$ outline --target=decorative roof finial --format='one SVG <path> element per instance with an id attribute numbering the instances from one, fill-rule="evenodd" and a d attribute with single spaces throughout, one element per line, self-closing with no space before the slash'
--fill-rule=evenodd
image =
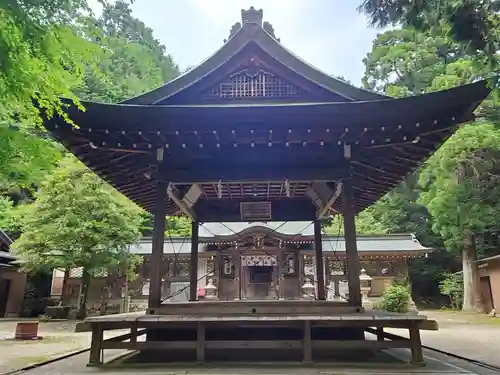
<path id="1" fill-rule="evenodd" d="M 238 22 L 234 24 L 231 29 L 230 32 L 229 38 L 224 40 L 224 44 L 225 43 L 237 33 L 242 27 L 240 23 L 241 22 Z"/>
<path id="2" fill-rule="evenodd" d="M 243 24 L 250 23 L 254 23 L 259 25 L 262 26 L 263 18 L 263 9 L 257 10 L 252 6 L 249 10 L 246 10 L 242 9 L 241 12 L 242 22 Z"/>
<path id="3" fill-rule="evenodd" d="M 275 39 L 279 42 L 280 42 L 280 39 L 276 37 L 275 33 L 274 28 L 271 23 L 270 23 L 266 21 L 266 22 L 263 23 L 263 29 Z"/>
<path id="4" fill-rule="evenodd" d="M 246 10 L 242 9 L 241 11 L 242 23 L 238 22 L 233 25 L 230 31 L 229 38 L 225 39 L 224 42 L 225 43 L 230 39 L 246 24 L 253 24 L 257 25 L 261 27 L 270 35 L 280 43 L 280 39 L 276 37 L 273 26 L 268 22 L 263 22 L 263 9 L 256 10 L 253 6 Z"/>

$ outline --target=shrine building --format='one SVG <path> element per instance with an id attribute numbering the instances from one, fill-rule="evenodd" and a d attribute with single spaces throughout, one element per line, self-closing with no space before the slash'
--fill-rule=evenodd
<path id="1" fill-rule="evenodd" d="M 314 298 L 317 294 L 317 278 L 314 263 L 314 237 L 312 222 L 283 222 L 279 223 L 208 223 L 200 226 L 198 274 L 203 276 L 197 283 L 198 299 L 227 300 L 242 300 L 281 299 L 294 300 Z M 370 278 L 369 302 L 376 305 L 385 291 L 396 281 L 403 284 L 410 284 L 408 273 L 408 259 L 427 256 L 432 250 L 421 245 L 412 234 L 394 234 L 390 235 L 357 235 L 360 264 Z M 128 283 L 123 276 L 119 277 L 100 270 L 92 278 L 88 294 L 89 315 L 100 313 L 104 292 L 106 301 L 106 313 L 146 310 L 150 286 L 149 272 L 152 249 L 152 238 L 144 238 L 136 245 L 132 246 L 131 253 L 142 257 L 142 264 L 138 269 L 138 278 Z M 189 300 L 189 270 L 191 242 L 189 237 L 165 239 L 163 268 L 167 270 L 162 280 L 162 299 L 166 302 L 180 302 Z M 345 240 L 342 236 L 324 235 L 322 239 L 325 269 L 324 274 L 328 300 L 348 300 L 348 294 Z M 76 308 L 81 282 L 81 269 L 72 269 L 69 275 L 69 292 L 72 305 Z M 53 274 L 51 297 L 58 300 L 62 292 L 64 272 L 56 269 Z M 128 287 L 129 306 L 124 308 L 123 290 Z M 233 255 L 241 248 L 245 249 L 241 254 L 241 261 L 233 264 L 232 259 L 238 259 Z M 313 281 L 312 295 L 308 295 L 304 287 L 309 280 Z"/>
<path id="2" fill-rule="evenodd" d="M 400 347 L 411 348 L 411 363 L 420 364 L 424 361 L 419 330 L 437 327 L 424 316 L 373 311 L 362 306 L 367 292 L 367 273 L 361 268 L 360 243 L 356 238 L 355 215 L 376 202 L 410 175 L 464 123 L 473 122 L 475 109 L 492 91 L 485 79 L 443 91 L 396 99 L 361 89 L 318 70 L 289 51 L 269 22 L 263 22 L 263 11 L 252 8 L 241 11 L 241 21 L 234 24 L 220 48 L 206 60 L 175 79 L 151 91 L 117 104 L 82 101 L 84 112 L 70 100 L 64 100 L 66 113 L 77 126 L 68 123 L 62 115 L 45 116 L 45 125 L 52 135 L 94 172 L 135 203 L 155 216 L 148 270 L 148 309 L 144 312 L 89 317 L 86 321 L 92 331 L 90 365 L 101 365 L 103 349 L 129 349 L 142 356 L 161 351 L 163 360 L 168 356 L 199 361 L 229 359 L 302 359 L 305 363 L 335 355 L 342 351 L 361 355 L 363 349 L 375 350 Z M 172 302 L 172 281 L 166 261 L 165 217 L 182 214 L 192 220 L 190 241 L 188 302 Z M 233 239 L 204 244 L 200 226 L 209 223 L 288 222 L 312 222 L 312 236 L 293 253 L 294 243 L 276 228 L 263 230 L 263 237 L 242 239 L 243 246 Z M 327 300 L 329 288 L 327 266 L 329 243 L 323 240 L 322 221 L 336 214 L 343 218 L 347 299 Z M 410 340 L 401 340 L 384 333 L 384 327 L 408 328 Z M 129 334 L 103 342 L 103 330 L 130 328 Z M 206 280 L 207 292 L 228 299 L 208 300 L 199 296 L 199 280 Z M 204 254 L 214 254 L 214 264 L 203 275 L 200 261 Z M 253 253 L 281 246 L 283 250 L 270 256 Z M 378 340 L 366 340 L 365 332 L 376 332 Z M 296 275 L 289 275 L 293 261 L 297 266 Z M 299 293 L 308 298 L 286 299 Z M 146 341 L 136 340 L 146 334 Z"/>

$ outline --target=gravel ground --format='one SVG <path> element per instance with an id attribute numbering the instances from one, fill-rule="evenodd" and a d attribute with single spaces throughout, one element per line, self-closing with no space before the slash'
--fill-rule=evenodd
<path id="1" fill-rule="evenodd" d="M 84 349 L 88 347 L 90 343 L 90 332 L 74 333 L 75 323 L 66 321 L 54 322 L 40 323 L 39 330 L 39 334 L 42 338 L 41 340 L 27 341 L 16 341 L 12 340 L 15 332 L 16 325 L 15 321 L 0 321 L 0 374 L 13 371 L 24 367 L 42 362 Z M 123 331 L 115 331 L 111 335 L 107 334 L 105 338 L 115 335 L 123 334 Z"/>

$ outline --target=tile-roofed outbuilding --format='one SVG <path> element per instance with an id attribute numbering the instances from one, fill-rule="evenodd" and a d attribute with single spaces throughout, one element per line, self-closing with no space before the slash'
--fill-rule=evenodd
<path id="1" fill-rule="evenodd" d="M 244 234 L 252 231 L 268 233 L 274 233 L 278 236 L 291 236 L 297 242 L 313 242 L 313 233 L 312 222 L 272 222 L 266 223 L 256 222 L 254 223 L 208 223 L 200 226 L 200 251 L 205 250 L 205 244 L 217 242 L 218 239 L 233 238 L 237 241 Z M 357 245 L 359 253 L 371 253 L 375 254 L 384 253 L 401 253 L 417 255 L 422 255 L 433 250 L 423 246 L 413 234 L 383 234 L 381 235 L 357 235 Z M 166 237 L 164 247 L 164 254 L 189 254 L 191 247 L 190 237 Z M 323 235 L 323 252 L 345 253 L 345 240 L 343 236 Z M 139 243 L 131 247 L 131 253 L 144 255 L 151 254 L 152 244 L 151 238 L 143 238 Z"/>

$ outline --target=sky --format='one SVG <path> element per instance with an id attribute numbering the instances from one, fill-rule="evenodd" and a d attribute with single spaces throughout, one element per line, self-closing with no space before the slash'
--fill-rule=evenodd
<path id="1" fill-rule="evenodd" d="M 172 0 L 135 0 L 132 6 L 133 14 L 154 30 L 155 37 L 160 40 L 181 68 L 197 65 L 223 45 L 223 40 L 228 37 L 231 26 L 241 20 L 241 9 L 247 9 L 251 6 L 264 11 L 264 19 L 273 25 L 276 35 L 284 46 L 300 57 L 321 70 L 331 75 L 342 76 L 356 85 L 360 85 L 364 70 L 362 60 L 371 49 L 372 42 L 380 30 L 369 27 L 366 17 L 358 13 L 356 9 L 361 0 Z"/>

